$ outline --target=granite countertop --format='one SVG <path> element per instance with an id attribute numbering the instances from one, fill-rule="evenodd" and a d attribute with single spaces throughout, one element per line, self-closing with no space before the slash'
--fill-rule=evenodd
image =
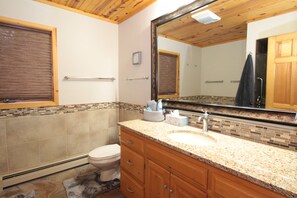
<path id="1" fill-rule="evenodd" d="M 183 153 L 217 168 L 221 169 L 264 187 L 267 188 L 291 198 L 297 197 L 297 152 L 291 151 L 270 146 L 241 139 L 209 131 L 206 134 L 214 138 L 218 141 L 213 145 L 201 146 L 194 145 L 194 146 L 176 142 L 168 138 L 167 134 L 177 130 L 190 130 L 201 134 L 201 129 L 188 126 L 181 127 L 175 126 L 162 122 L 150 122 L 142 120 L 132 120 L 130 121 L 120 122 L 119 125 L 132 130 L 136 133 L 144 137 L 155 141 L 161 144 Z"/>

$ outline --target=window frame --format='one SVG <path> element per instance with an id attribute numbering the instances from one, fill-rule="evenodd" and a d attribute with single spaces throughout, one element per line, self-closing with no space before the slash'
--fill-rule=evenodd
<path id="1" fill-rule="evenodd" d="M 11 103 L 0 103 L 0 109 L 22 108 L 33 107 L 53 106 L 57 106 L 59 103 L 58 98 L 59 100 L 58 93 L 58 77 L 57 56 L 57 31 L 55 27 L 47 26 L 24 21 L 0 16 L 0 23 L 3 23 L 15 26 L 19 26 L 20 27 L 33 29 L 47 31 L 51 33 L 52 53 L 52 60 L 53 90 L 53 100 L 47 101 L 23 101 Z"/>

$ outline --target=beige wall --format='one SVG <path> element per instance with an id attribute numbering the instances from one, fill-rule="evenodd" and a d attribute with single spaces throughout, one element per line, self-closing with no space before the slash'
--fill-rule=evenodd
<path id="1" fill-rule="evenodd" d="M 236 95 L 239 83 L 231 83 L 231 81 L 239 81 L 242 73 L 245 62 L 246 56 L 245 52 L 246 48 L 246 40 L 239 40 L 207 47 L 201 49 L 202 53 L 201 60 L 202 60 L 201 79 L 201 94 L 203 95 L 226 96 L 231 97 L 235 97 Z M 221 80 L 225 81 L 222 83 L 205 83 L 205 81 L 219 81 Z"/>
<path id="2" fill-rule="evenodd" d="M 151 20 L 155 19 L 162 15 L 172 11 L 176 9 L 183 4 L 189 3 L 189 0 L 172 0 L 169 5 L 167 0 L 159 0 L 154 3 L 132 17 L 125 21 L 119 25 L 119 101 L 132 104 L 145 105 L 147 101 L 151 99 L 151 81 L 147 80 L 129 81 L 125 79 L 128 77 L 136 77 L 151 76 L 151 30 L 150 28 L 151 24 Z M 142 64 L 137 66 L 133 65 L 131 60 L 133 51 L 142 51 Z"/>
<path id="3" fill-rule="evenodd" d="M 180 95 L 183 96 L 204 95 L 217 96 L 222 96 L 235 97 L 239 83 L 231 83 L 230 81 L 240 80 L 241 75 L 245 61 L 246 40 L 233 41 L 208 47 L 201 48 L 187 44 L 162 37 L 158 37 L 158 49 L 175 52 L 180 54 Z M 205 83 L 205 81 L 217 81 L 222 79 L 224 83 Z"/>
<path id="4" fill-rule="evenodd" d="M 180 96 L 187 96 L 200 95 L 201 79 L 201 52 L 203 48 L 180 42 L 170 39 L 158 36 L 158 50 L 164 50 L 174 52 L 179 54 L 180 56 Z"/>
<path id="5" fill-rule="evenodd" d="M 69 11 L 37 2 L 33 0 L 0 0 L 0 16 L 12 18 L 49 26 L 56 27 L 57 31 L 58 72 L 59 90 L 59 100 L 61 105 L 72 104 L 78 104 L 117 101 L 118 69 L 118 25 L 107 22 Z M 116 81 L 65 81 L 63 77 L 68 76 L 97 77 L 115 77 Z"/>
<path id="6" fill-rule="evenodd" d="M 135 110 L 130 110 L 120 109 L 119 112 L 119 121 L 125 121 L 137 119 L 143 119 L 143 113 L 142 115 L 139 111 Z"/>

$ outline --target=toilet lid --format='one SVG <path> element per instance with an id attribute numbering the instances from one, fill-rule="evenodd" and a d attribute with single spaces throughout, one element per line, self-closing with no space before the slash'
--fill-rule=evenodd
<path id="1" fill-rule="evenodd" d="M 89 157 L 91 158 L 98 159 L 103 159 L 116 157 L 120 155 L 120 146 L 117 144 L 110 144 L 112 145 L 107 145 L 99 147 L 93 150 L 89 153 Z"/>

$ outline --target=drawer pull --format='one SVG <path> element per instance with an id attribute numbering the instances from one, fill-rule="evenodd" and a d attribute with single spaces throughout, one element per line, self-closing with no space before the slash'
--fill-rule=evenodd
<path id="1" fill-rule="evenodd" d="M 132 162 L 129 160 L 126 161 L 126 162 L 129 166 L 133 166 L 134 165 L 133 162 Z"/>
<path id="2" fill-rule="evenodd" d="M 126 144 L 132 144 L 135 143 L 131 140 L 124 140 L 122 141 Z"/>
<path id="3" fill-rule="evenodd" d="M 173 189 L 169 189 L 169 193 L 173 193 Z"/>
<path id="4" fill-rule="evenodd" d="M 134 191 L 129 187 L 127 187 L 126 190 L 130 193 L 134 193 Z"/>
<path id="5" fill-rule="evenodd" d="M 164 189 L 167 189 L 168 186 L 165 184 L 163 186 Z"/>

